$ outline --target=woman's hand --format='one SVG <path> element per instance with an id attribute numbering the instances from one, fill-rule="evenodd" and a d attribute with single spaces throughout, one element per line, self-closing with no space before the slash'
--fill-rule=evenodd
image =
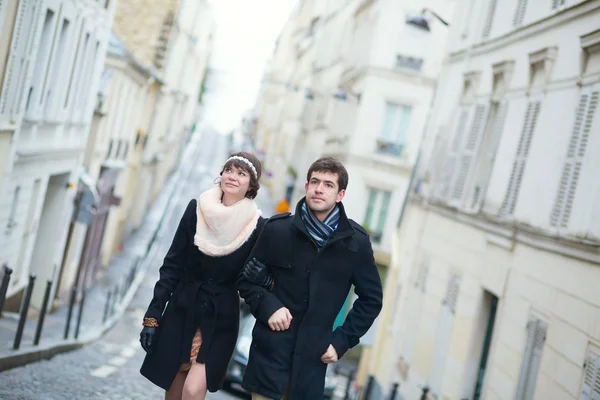
<path id="1" fill-rule="evenodd" d="M 151 355 L 152 353 L 152 347 L 153 341 L 155 337 L 156 331 L 156 327 L 152 327 L 144 326 L 140 334 L 140 339 L 141 347 L 145 350 L 147 354 Z"/>
<path id="2" fill-rule="evenodd" d="M 242 276 L 248 281 L 253 284 L 261 286 L 271 291 L 274 283 L 273 277 L 270 273 L 267 266 L 253 257 L 244 267 L 242 271 Z"/>

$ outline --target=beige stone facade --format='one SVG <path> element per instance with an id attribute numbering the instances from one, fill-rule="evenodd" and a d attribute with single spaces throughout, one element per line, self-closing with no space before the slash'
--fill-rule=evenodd
<path id="1" fill-rule="evenodd" d="M 160 71 L 164 69 L 164 63 L 167 57 L 168 49 L 173 27 L 180 5 L 181 0 L 118 0 L 116 8 L 116 13 L 113 26 L 113 30 L 135 57 L 143 65 L 153 67 Z"/>

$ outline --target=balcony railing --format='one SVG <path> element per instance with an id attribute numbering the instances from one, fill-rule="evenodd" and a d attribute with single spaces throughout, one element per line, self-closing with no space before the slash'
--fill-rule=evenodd
<path id="1" fill-rule="evenodd" d="M 404 148 L 404 144 L 395 142 L 385 139 L 377 139 L 377 145 L 376 152 L 382 154 L 390 155 L 398 157 L 402 154 Z"/>

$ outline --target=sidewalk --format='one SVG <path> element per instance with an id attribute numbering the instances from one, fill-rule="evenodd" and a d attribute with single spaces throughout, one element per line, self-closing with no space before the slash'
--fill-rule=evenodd
<path id="1" fill-rule="evenodd" d="M 100 337 L 115 324 L 123 314 L 142 280 L 149 265 L 153 261 L 155 249 L 152 245 L 169 210 L 169 204 L 179 190 L 178 183 L 189 173 L 196 163 L 188 162 L 198 151 L 201 133 L 197 131 L 188 145 L 177 170 L 170 176 L 166 184 L 147 214 L 142 226 L 126 240 L 123 251 L 115 257 L 102 275 L 86 293 L 78 339 L 74 338 L 79 310 L 79 301 L 73 308 L 68 339 L 63 339 L 68 316 L 68 304 L 60 307 L 53 312 L 46 315 L 39 345 L 34 346 L 33 341 L 39 317 L 30 316 L 26 322 L 19 350 L 12 350 L 18 323 L 18 314 L 6 312 L 0 320 L 0 372 L 12 368 L 53 356 L 59 353 L 76 349 Z M 112 292 L 118 291 L 119 295 L 110 299 L 107 319 L 103 322 L 107 301 L 108 290 Z M 137 262 L 134 275 L 132 269 Z"/>

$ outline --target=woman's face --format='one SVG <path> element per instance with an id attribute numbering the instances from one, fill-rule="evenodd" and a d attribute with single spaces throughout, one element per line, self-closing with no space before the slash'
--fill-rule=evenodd
<path id="1" fill-rule="evenodd" d="M 250 173 L 244 169 L 233 166 L 228 166 L 223 171 L 221 177 L 221 188 L 224 193 L 239 199 L 244 198 L 249 189 L 250 181 Z"/>

